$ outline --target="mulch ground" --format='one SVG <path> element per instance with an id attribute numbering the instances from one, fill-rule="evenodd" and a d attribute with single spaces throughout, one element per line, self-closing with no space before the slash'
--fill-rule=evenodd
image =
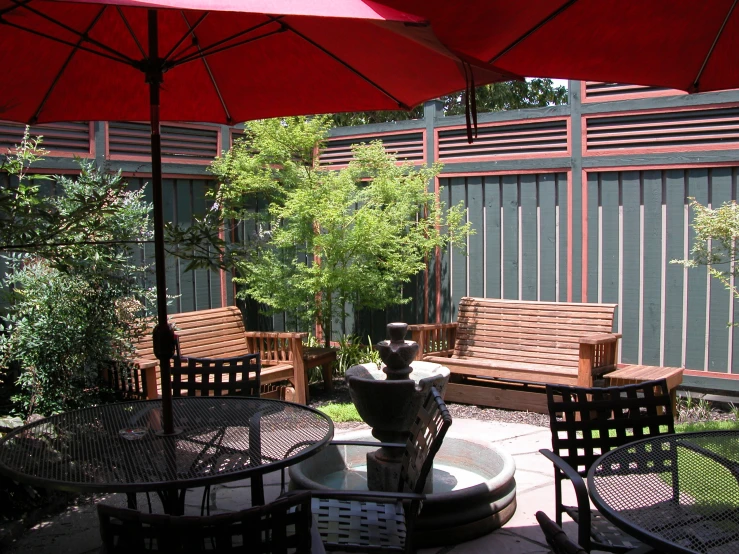
<path id="1" fill-rule="evenodd" d="M 508 410 L 478 406 L 453 403 L 448 403 L 447 406 L 453 418 L 475 419 L 483 421 L 493 421 L 528 424 L 543 427 L 549 427 L 549 419 L 548 415 L 530 412 Z M 314 408 L 329 403 L 351 403 L 348 387 L 343 379 L 336 378 L 334 382 L 332 391 L 324 391 L 321 382 L 310 386 L 310 403 Z M 342 429 L 352 427 L 346 427 L 342 424 Z M 360 423 L 354 426 L 361 426 Z"/>

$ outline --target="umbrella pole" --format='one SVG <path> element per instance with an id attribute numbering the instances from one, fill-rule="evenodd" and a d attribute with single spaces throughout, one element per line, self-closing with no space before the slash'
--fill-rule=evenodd
<path id="1" fill-rule="evenodd" d="M 175 350 L 175 339 L 173 331 L 168 325 L 165 263 L 161 149 L 160 124 L 160 88 L 162 80 L 161 60 L 158 55 L 158 23 L 156 10 L 148 10 L 149 66 L 145 75 L 150 91 L 151 154 L 152 158 L 152 175 L 155 247 L 156 296 L 157 302 L 157 323 L 153 332 L 153 341 L 154 351 L 159 361 L 161 384 L 163 435 L 176 434 L 173 423 L 170 360 Z"/>

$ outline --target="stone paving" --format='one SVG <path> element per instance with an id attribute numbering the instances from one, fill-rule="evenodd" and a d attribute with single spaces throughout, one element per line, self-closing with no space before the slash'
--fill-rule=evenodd
<path id="1" fill-rule="evenodd" d="M 513 456 L 516 464 L 517 510 L 512 519 L 502 528 L 487 536 L 457 545 L 431 548 L 420 550 L 420 554 L 478 554 L 496 552 L 518 554 L 547 553 L 549 549 L 535 519 L 536 511 L 543 510 L 553 517 L 554 497 L 553 470 L 551 464 L 537 450 L 551 446 L 549 429 L 529 425 L 459 419 L 454 420 L 449 436 L 485 438 L 498 447 L 504 449 Z M 41 523 L 27 532 L 8 549 L 8 553 L 75 554 L 95 553 L 101 549 L 95 506 L 93 502 L 79 506 L 71 507 L 64 512 Z M 213 486 L 211 503 L 213 512 L 238 510 L 250 506 L 249 480 Z M 280 476 L 279 471 L 265 477 L 265 495 L 268 502 L 279 494 Z M 188 492 L 186 510 L 188 514 L 199 515 L 202 488 Z M 126 506 L 125 495 L 110 495 L 96 500 Z M 139 498 L 139 507 L 148 510 L 146 496 L 142 494 Z M 573 523 L 565 523 L 565 529 L 572 537 L 576 531 Z M 152 499 L 154 511 L 162 511 L 154 495 Z M 565 489 L 565 500 L 572 503 L 571 490 Z M 337 431 L 336 438 L 340 437 L 343 432 Z"/>

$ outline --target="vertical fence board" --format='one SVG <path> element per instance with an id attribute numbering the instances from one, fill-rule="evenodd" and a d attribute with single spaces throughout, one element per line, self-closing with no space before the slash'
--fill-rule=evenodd
<path id="1" fill-rule="evenodd" d="M 537 176 L 533 174 L 521 175 L 520 186 L 521 219 L 520 223 L 521 243 L 521 299 L 526 300 L 537 300 L 538 282 L 538 265 L 537 260 L 539 251 L 538 244 L 538 232 L 539 224 L 537 216 Z"/>
<path id="2" fill-rule="evenodd" d="M 682 265 L 670 264 L 670 260 L 680 260 L 684 258 L 685 240 L 685 231 L 684 220 L 686 196 L 686 174 L 684 170 L 667 170 L 665 174 L 666 218 L 666 257 L 668 264 L 665 269 L 665 289 L 664 294 L 665 300 L 663 364 L 667 366 L 681 366 L 683 362 L 683 310 L 685 309 L 683 292 L 685 271 Z"/>
<path id="3" fill-rule="evenodd" d="M 587 186 L 588 196 L 587 207 L 588 255 L 588 267 L 582 269 L 587 272 L 588 280 L 587 296 L 588 302 L 600 302 L 600 293 L 599 280 L 601 276 L 601 269 L 599 259 L 600 223 L 600 191 L 598 178 L 598 174 L 593 172 L 587 174 Z"/>
<path id="4" fill-rule="evenodd" d="M 485 191 L 485 212 L 486 226 L 484 232 L 486 237 L 485 244 L 486 281 L 485 296 L 492 298 L 502 298 L 501 279 L 502 270 L 501 261 L 501 239 L 502 181 L 498 176 L 485 177 L 484 183 Z"/>
<path id="5" fill-rule="evenodd" d="M 566 175 L 562 177 L 563 174 L 558 174 L 557 179 L 557 200 L 559 247 L 559 301 L 568 301 L 568 282 L 570 277 L 568 270 L 568 241 L 569 241 L 567 224 L 568 218 L 568 196 Z"/>
<path id="6" fill-rule="evenodd" d="M 448 247 L 441 250 L 441 321 L 444 322 L 452 321 L 451 296 L 451 282 L 452 278 L 450 262 L 451 249 Z M 446 186 L 441 189 L 440 194 L 441 199 L 447 206 L 451 205 L 451 182 L 447 178 Z"/>
<path id="7" fill-rule="evenodd" d="M 503 279 L 503 298 L 510 299 L 519 299 L 518 274 L 518 241 L 519 217 L 518 212 L 519 200 L 518 177 L 514 175 L 507 175 L 502 177 L 503 187 L 503 209 L 501 225 L 503 236 L 503 265 L 502 269 Z"/>
<path id="8" fill-rule="evenodd" d="M 687 313 L 686 346 L 686 366 L 691 368 L 704 369 L 706 364 L 705 354 L 706 334 L 707 272 L 704 267 L 689 269 L 688 274 L 688 298 Z M 704 169 L 692 169 L 687 171 L 688 179 L 688 195 L 704 205 L 708 202 L 709 194 L 708 171 Z M 695 233 L 692 227 L 694 217 L 691 210 L 689 217 L 689 246 L 691 250 L 694 243 Z"/>
<path id="9" fill-rule="evenodd" d="M 457 309 L 460 299 L 467 295 L 467 263 L 468 261 L 463 248 L 454 246 L 450 250 L 449 264 L 451 277 L 450 288 L 451 294 L 450 317 L 444 320 L 447 321 L 456 320 L 457 314 Z M 449 180 L 449 185 L 448 189 L 449 199 L 448 205 L 450 208 L 459 204 L 468 209 L 469 205 L 466 200 L 466 179 L 462 178 L 453 178 Z"/>
<path id="10" fill-rule="evenodd" d="M 483 185 L 481 177 L 469 177 L 467 181 L 467 196 L 468 218 L 475 233 L 469 237 L 469 246 L 466 260 L 468 269 L 469 296 L 484 297 L 484 267 L 485 261 L 484 243 L 485 231 L 483 223 L 484 200 L 483 195 Z"/>
<path id="11" fill-rule="evenodd" d="M 173 185 L 176 189 L 176 223 L 185 227 L 189 227 L 191 223 L 193 210 L 192 201 L 191 181 L 184 179 L 177 179 L 173 181 Z M 176 264 L 177 270 L 177 278 L 179 281 L 180 299 L 179 303 L 180 311 L 186 312 L 195 310 L 195 284 L 193 271 L 185 271 L 188 262 L 178 259 Z"/>
<path id="12" fill-rule="evenodd" d="M 556 301 L 556 282 L 557 278 L 556 271 L 557 238 L 556 233 L 556 198 L 557 176 L 552 173 L 545 173 L 538 176 L 540 246 L 539 261 L 539 292 L 541 301 Z"/>
<path id="13" fill-rule="evenodd" d="M 716 279 L 710 278 L 709 323 L 708 370 L 726 372 L 729 365 L 728 355 L 729 331 L 727 325 L 730 317 L 729 310 L 731 299 L 729 292 L 721 282 Z M 710 200 L 712 208 L 716 209 L 732 199 L 732 168 L 715 168 L 710 171 L 710 190 L 711 196 Z M 727 268 L 721 267 L 722 270 Z"/>
<path id="14" fill-rule="evenodd" d="M 622 352 L 621 359 L 627 363 L 640 363 L 638 353 L 640 327 L 639 312 L 640 266 L 641 253 L 640 248 L 640 173 L 631 171 L 622 173 L 621 181 L 622 193 L 622 215 L 623 259 L 621 263 L 622 273 L 622 298 L 621 315 L 624 321 L 630 323 L 622 326 Z"/>
<path id="15" fill-rule="evenodd" d="M 620 244 L 619 221 L 620 195 L 618 174 L 614 172 L 602 173 L 600 183 L 602 206 L 602 256 L 602 281 L 602 303 L 619 303 L 620 269 L 619 248 Z M 615 322 L 616 328 L 620 332 L 621 311 L 622 305 L 616 311 L 616 318 Z"/>
<path id="16" fill-rule="evenodd" d="M 642 174 L 643 190 L 643 248 L 641 252 L 642 266 L 642 282 L 641 293 L 642 299 L 641 330 L 642 352 L 641 363 L 649 365 L 660 365 L 660 340 L 662 313 L 662 307 L 661 303 L 663 246 L 662 227 L 662 171 L 654 171 L 646 171 Z"/>

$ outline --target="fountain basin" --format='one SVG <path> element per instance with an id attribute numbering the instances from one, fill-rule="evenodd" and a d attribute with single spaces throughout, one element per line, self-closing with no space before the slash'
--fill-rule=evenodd
<path id="1" fill-rule="evenodd" d="M 459 543 L 485 535 L 504 525 L 515 514 L 516 504 L 515 464 L 512 456 L 484 441 L 455 437 L 452 426 L 435 458 L 433 476 L 433 493 L 427 496 L 414 531 L 414 544 L 420 548 Z M 331 445 L 316 455 L 289 468 L 291 488 L 367 490 L 367 447 Z M 341 440 L 368 441 L 374 440 L 367 430 L 342 435 Z"/>

